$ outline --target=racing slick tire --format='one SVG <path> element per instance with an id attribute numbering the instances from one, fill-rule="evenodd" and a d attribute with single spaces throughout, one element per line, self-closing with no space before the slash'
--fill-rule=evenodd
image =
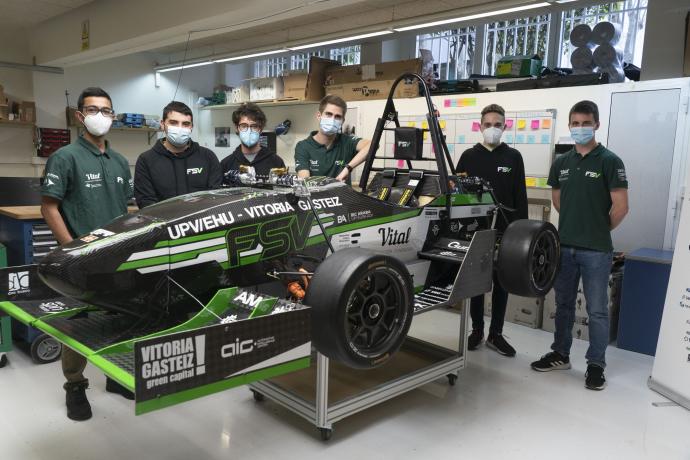
<path id="1" fill-rule="evenodd" d="M 309 285 L 304 302 L 312 308 L 312 341 L 319 352 L 350 367 L 364 369 L 376 367 L 386 362 L 399 348 L 405 339 L 412 320 L 414 303 L 412 279 L 404 264 L 392 257 L 371 252 L 358 248 L 340 250 L 328 257 L 319 265 Z"/>
<path id="2" fill-rule="evenodd" d="M 525 297 L 543 297 L 550 291 L 554 283 L 560 264 L 560 242 L 556 228 L 551 223 L 542 221 L 523 219 L 512 222 L 503 233 L 499 248 L 496 267 L 499 283 L 509 293 Z"/>

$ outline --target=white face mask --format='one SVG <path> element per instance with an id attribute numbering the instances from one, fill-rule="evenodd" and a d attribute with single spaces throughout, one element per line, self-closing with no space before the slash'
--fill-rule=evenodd
<path id="1" fill-rule="evenodd" d="M 90 134 L 94 136 L 99 137 L 103 136 L 109 131 L 112 124 L 112 118 L 104 116 L 101 112 L 94 115 L 86 115 L 83 122 L 87 130 Z"/>
<path id="2" fill-rule="evenodd" d="M 173 145 L 177 147 L 181 147 L 186 145 L 190 141 L 191 135 L 191 129 L 177 126 L 167 126 L 166 133 L 166 139 Z"/>
<path id="3" fill-rule="evenodd" d="M 499 145 L 500 141 L 503 131 L 502 129 L 494 127 L 490 127 L 485 129 L 482 134 L 483 134 L 484 142 L 489 145 Z"/>

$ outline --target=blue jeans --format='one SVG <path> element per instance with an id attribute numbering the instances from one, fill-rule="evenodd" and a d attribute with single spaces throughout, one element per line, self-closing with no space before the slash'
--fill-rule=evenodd
<path id="1" fill-rule="evenodd" d="M 583 288 L 589 322 L 589 347 L 586 355 L 587 363 L 605 367 L 605 354 L 609 339 L 609 323 L 608 306 L 609 302 L 607 290 L 612 264 L 612 253 L 569 247 L 562 247 L 560 271 L 554 285 L 556 304 L 556 310 L 554 342 L 550 348 L 564 356 L 569 356 L 573 338 L 572 331 L 575 319 L 575 304 L 580 278 L 582 276 Z"/>

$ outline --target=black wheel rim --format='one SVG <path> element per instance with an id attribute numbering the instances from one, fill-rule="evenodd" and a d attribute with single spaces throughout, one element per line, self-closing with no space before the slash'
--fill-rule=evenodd
<path id="1" fill-rule="evenodd" d="M 390 348 L 389 344 L 395 341 L 400 335 L 406 319 L 407 311 L 404 299 L 404 285 L 398 274 L 387 268 L 379 268 L 367 272 L 358 282 L 355 289 L 348 300 L 345 327 L 346 338 L 351 349 L 356 353 L 363 356 L 374 356 L 386 351 Z"/>
<path id="2" fill-rule="evenodd" d="M 37 355 L 41 360 L 46 361 L 51 361 L 57 358 L 61 350 L 60 345 L 57 341 L 51 338 L 52 339 L 46 339 L 40 342 L 37 348 Z"/>
<path id="3" fill-rule="evenodd" d="M 537 238 L 532 255 L 531 264 L 531 278 L 535 288 L 539 290 L 545 290 L 550 287 L 555 277 L 559 262 L 560 252 L 557 237 L 550 231 L 543 231 Z"/>

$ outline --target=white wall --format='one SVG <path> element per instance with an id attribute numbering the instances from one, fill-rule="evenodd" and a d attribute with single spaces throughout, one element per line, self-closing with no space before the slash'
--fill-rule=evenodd
<path id="1" fill-rule="evenodd" d="M 0 176 L 33 176 L 33 169 L 25 158 L 33 152 L 33 130 L 27 127 L 0 125 Z M 0 83 L 4 88 L 4 93 L 11 103 L 26 100 L 34 100 L 31 75 L 29 71 L 0 67 Z M 31 58 L 27 38 L 23 32 L 10 30 L 0 30 L 0 61 L 4 61 L 23 64 L 31 64 Z M 1 100 L 0 104 L 4 104 L 6 100 Z M 10 42 L 13 46 L 7 46 Z"/>
<path id="2" fill-rule="evenodd" d="M 642 71 L 641 78 L 647 80 L 681 77 L 683 76 L 683 69 L 685 38 L 685 24 L 687 15 L 690 11 L 690 2 L 686 0 L 650 0 L 648 4 L 644 47 L 641 67 Z"/>
<path id="3" fill-rule="evenodd" d="M 65 111 L 66 103 L 65 90 L 69 92 L 70 105 L 76 106 L 79 95 L 83 89 L 89 86 L 100 86 L 110 94 L 116 111 L 141 113 L 161 116 L 163 107 L 172 100 L 180 75 L 179 71 L 161 74 L 160 87 L 155 87 L 152 58 L 146 52 L 92 64 L 67 68 L 64 75 L 37 72 L 27 73 L 27 81 L 32 85 L 37 104 L 37 125 L 41 127 L 66 128 Z M 11 154 L 4 153 L 0 158 L 1 174 L 23 176 L 37 176 L 41 174 L 46 160 L 36 157 L 31 141 L 31 130 L 15 128 L 11 131 L 0 128 L 0 145 L 13 145 Z M 207 68 L 192 68 L 183 71 L 176 99 L 185 103 L 194 109 L 197 95 L 211 95 L 218 80 L 219 65 Z M 111 131 L 108 138 L 113 148 L 126 156 L 133 167 L 139 154 L 150 148 L 146 133 Z M 73 140 L 77 134 L 73 128 L 72 133 Z"/>

